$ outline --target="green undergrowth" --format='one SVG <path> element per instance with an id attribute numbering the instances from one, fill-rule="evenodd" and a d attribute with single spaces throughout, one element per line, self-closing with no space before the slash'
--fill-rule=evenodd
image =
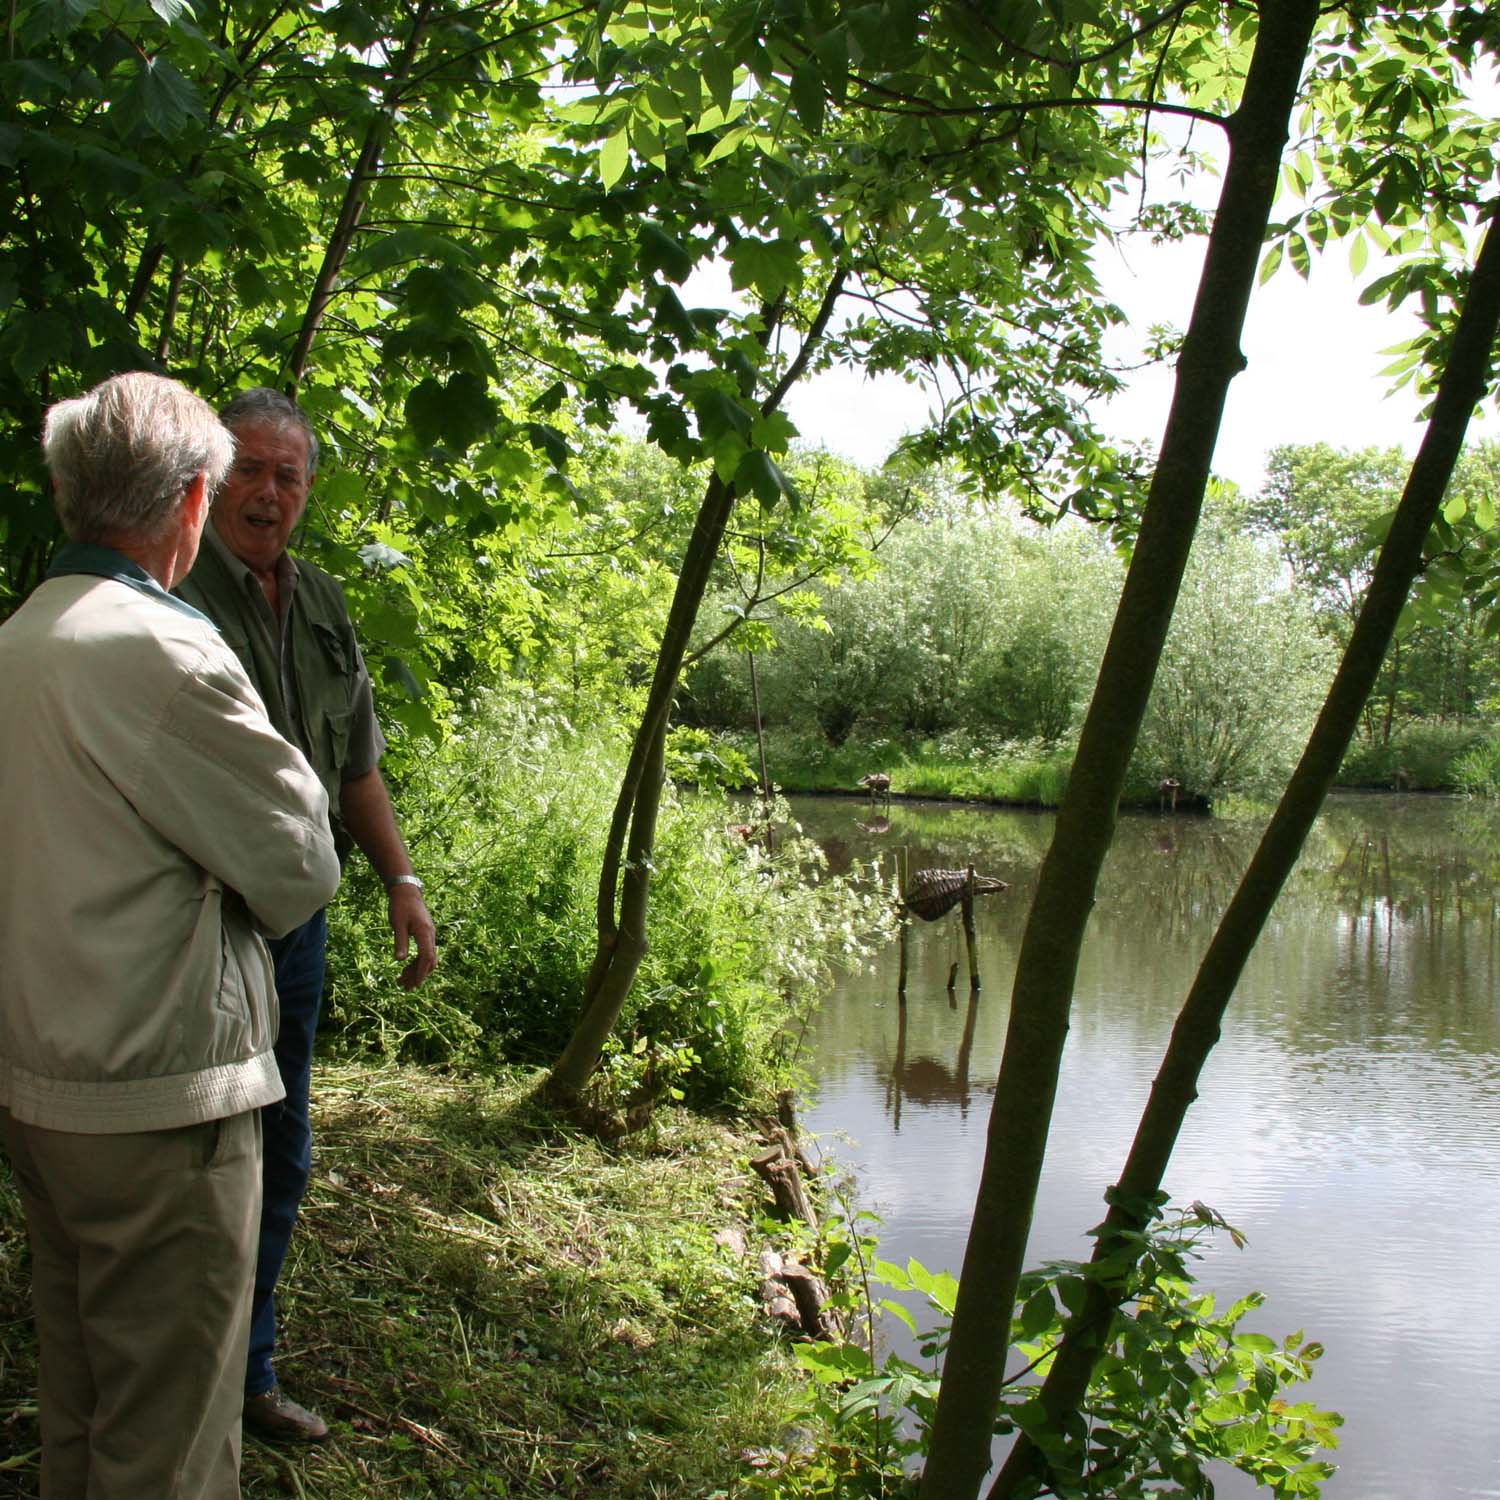
<path id="1" fill-rule="evenodd" d="M 510 1064 L 549 1064 L 561 1053 L 581 1012 L 598 930 L 597 886 L 629 736 L 618 723 L 575 727 L 545 700 L 517 693 L 479 705 L 437 750 L 404 765 L 398 786 L 403 829 L 438 928 L 439 966 L 418 992 L 396 986 L 385 897 L 363 857 L 352 858 L 332 909 L 325 1047 L 401 1063 L 478 1070 Z M 652 854 L 649 946 L 616 1030 L 626 1057 L 640 1043 L 678 1064 L 677 1085 L 697 1108 L 729 1107 L 790 1081 L 782 1054 L 784 1028 L 835 967 L 854 966 L 890 930 L 889 902 L 866 871 L 827 877 L 815 846 L 794 836 L 780 836 L 773 852 L 744 825 L 745 810 L 717 791 L 688 796 L 667 785 Z M 768 816 L 785 828 L 785 809 L 772 808 Z"/>
<path id="2" fill-rule="evenodd" d="M 283 1282 L 286 1346 L 278 1365 L 287 1389 L 328 1416 L 335 1434 L 328 1446 L 290 1456 L 247 1439 L 243 1491 L 248 1500 L 290 1495 L 342 1500 L 371 1497 L 695 1497 L 733 1490 L 744 1452 L 772 1443 L 799 1401 L 800 1377 L 761 1314 L 754 1258 L 716 1244 L 714 1232 L 754 1217 L 762 1195 L 745 1165 L 747 1140 L 728 1126 L 685 1110 L 664 1110 L 646 1131 L 610 1148 L 561 1129 L 527 1102 L 531 1076 L 465 1081 L 407 1068 L 319 1065 L 314 1088 L 317 1151 L 312 1182 Z M 0 1497 L 38 1496 L 35 1345 L 27 1307 L 28 1272 L 19 1204 L 0 1160 Z"/>

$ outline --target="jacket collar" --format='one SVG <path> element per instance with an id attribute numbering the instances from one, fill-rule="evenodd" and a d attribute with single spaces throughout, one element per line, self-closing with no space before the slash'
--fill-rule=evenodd
<path id="1" fill-rule="evenodd" d="M 112 548 L 96 543 L 70 542 L 60 550 L 46 575 L 48 579 L 74 575 L 93 575 L 121 583 L 193 619 L 208 625 L 217 632 L 217 628 L 207 616 L 184 601 L 170 594 L 141 566 Z"/>

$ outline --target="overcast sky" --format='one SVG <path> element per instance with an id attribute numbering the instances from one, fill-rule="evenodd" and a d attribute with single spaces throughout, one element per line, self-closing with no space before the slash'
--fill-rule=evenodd
<path id="1" fill-rule="evenodd" d="M 1215 457 L 1214 471 L 1251 490 L 1260 486 L 1266 453 L 1277 444 L 1324 441 L 1340 447 L 1400 446 L 1413 454 L 1420 439 L 1419 404 L 1409 388 L 1387 398 L 1390 381 L 1377 373 L 1393 360 L 1385 351 L 1413 335 L 1416 322 L 1377 306 L 1360 306 L 1343 245 L 1316 261 L 1308 282 L 1284 266 L 1254 293 L 1241 345 L 1249 365 L 1232 383 Z M 805 438 L 868 465 L 879 465 L 899 436 L 924 424 L 930 398 L 893 375 L 870 381 L 853 372 L 835 371 L 809 382 L 789 400 L 790 413 Z M 1125 310 L 1139 339 L 1153 322 L 1186 327 L 1201 265 L 1203 243 L 1156 246 L 1143 242 L 1100 266 L 1107 294 Z M 1159 368 L 1137 374 L 1125 393 L 1095 413 L 1111 436 L 1159 442 L 1172 393 L 1172 370 Z M 1497 423 L 1491 416 L 1471 428 L 1471 435 L 1494 436 Z"/>
<path id="2" fill-rule="evenodd" d="M 1358 303 L 1358 288 L 1348 268 L 1348 244 L 1332 244 L 1305 281 L 1286 264 L 1253 294 L 1241 346 L 1249 365 L 1232 383 L 1214 460 L 1215 472 L 1252 491 L 1263 482 L 1265 455 L 1278 444 L 1324 441 L 1338 447 L 1399 446 L 1413 455 L 1421 438 L 1420 403 L 1409 388 L 1387 397 L 1391 381 L 1378 373 L 1394 360 L 1386 351 L 1417 332 L 1415 318 Z M 873 467 L 883 461 L 898 437 L 923 425 L 932 400 L 894 375 L 866 381 L 856 373 L 839 371 L 819 377 L 789 397 L 788 408 L 804 437 Z M 1096 264 L 1106 294 L 1128 314 L 1133 331 L 1109 350 L 1114 357 L 1132 362 L 1152 323 L 1186 329 L 1207 240 L 1154 247 L 1143 235 L 1121 253 L 1104 252 Z M 1110 436 L 1159 444 L 1172 394 L 1173 370 L 1158 368 L 1135 375 L 1127 392 L 1093 414 Z M 1205 208 L 1217 201 L 1218 180 L 1207 175 L 1198 181 L 1196 197 Z M 1490 82 L 1476 87 L 1476 102 L 1493 114 L 1500 92 Z M 1496 436 L 1500 423 L 1490 415 L 1470 426 L 1470 438 Z M 1373 253 L 1361 280 L 1366 284 L 1384 271 Z"/>

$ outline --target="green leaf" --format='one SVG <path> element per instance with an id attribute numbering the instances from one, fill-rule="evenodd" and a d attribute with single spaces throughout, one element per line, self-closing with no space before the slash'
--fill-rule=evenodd
<path id="1" fill-rule="evenodd" d="M 710 444 L 726 432 L 732 432 L 742 440 L 749 442 L 754 418 L 745 408 L 721 391 L 710 388 L 702 392 L 694 401 L 701 437 Z"/>
<path id="2" fill-rule="evenodd" d="M 1280 241 L 1270 247 L 1263 259 L 1259 274 L 1259 284 L 1264 284 L 1272 277 L 1281 264 L 1284 254 L 1284 246 Z"/>
<path id="3" fill-rule="evenodd" d="M 849 65 L 849 36 L 846 28 L 840 25 L 825 31 L 813 42 L 814 50 L 821 64 L 822 80 L 825 88 L 839 102 L 843 101 L 847 93 Z"/>
<path id="4" fill-rule="evenodd" d="M 696 326 L 677 294 L 669 287 L 661 287 L 652 324 L 654 328 L 671 336 L 684 348 L 694 348 L 698 339 Z"/>
<path id="5" fill-rule="evenodd" d="M 556 428 L 540 422 L 525 423 L 523 429 L 533 444 L 543 450 L 551 463 L 558 468 L 562 468 L 567 462 L 569 455 L 569 447 L 566 436 Z"/>
<path id="6" fill-rule="evenodd" d="M 705 165 L 711 164 L 734 153 L 746 139 L 755 136 L 756 132 L 753 126 L 736 126 L 722 134 L 704 160 Z"/>
<path id="7" fill-rule="evenodd" d="M 531 402 L 528 410 L 542 414 L 547 414 L 556 410 L 562 405 L 567 393 L 567 385 L 559 379 L 551 384 Z"/>
<path id="8" fill-rule="evenodd" d="M 409 316 L 426 319 L 442 324 L 452 322 L 464 311 L 489 299 L 489 291 L 483 282 L 465 270 L 449 265 L 425 265 L 414 268 L 401 285 Z"/>
<path id="9" fill-rule="evenodd" d="M 489 432 L 497 419 L 497 408 L 482 377 L 461 370 L 443 384 L 430 377 L 419 383 L 407 397 L 405 408 L 407 422 L 419 441 L 430 444 L 447 444 L 465 450 Z"/>
<path id="10" fill-rule="evenodd" d="M 189 120 L 204 118 L 204 110 L 193 87 L 167 58 L 159 56 L 143 60 L 132 82 L 114 104 L 129 125 L 140 124 L 157 135 L 167 137 L 177 134 Z"/>
<path id="11" fill-rule="evenodd" d="M 1307 241 L 1301 234 L 1291 234 L 1288 239 L 1288 250 L 1290 262 L 1294 270 L 1305 280 L 1309 279 L 1311 257 Z"/>
<path id="12" fill-rule="evenodd" d="M 602 184 L 606 191 L 611 190 L 624 174 L 629 162 L 629 141 L 627 132 L 622 128 L 604 142 L 599 154 L 599 167 Z"/>
<path id="13" fill-rule="evenodd" d="M 823 130 L 825 107 L 825 92 L 821 69 L 815 56 L 808 56 L 801 61 L 791 76 L 790 89 L 793 106 L 799 119 L 810 135 L 819 136 Z"/>
<path id="14" fill-rule="evenodd" d="M 1349 266 L 1351 274 L 1356 277 L 1362 274 L 1367 264 L 1369 249 L 1368 242 L 1362 233 L 1356 233 L 1351 241 L 1349 256 Z"/>
<path id="15" fill-rule="evenodd" d="M 742 291 L 752 288 L 766 301 L 773 300 L 790 285 L 800 279 L 801 247 L 794 241 L 782 239 L 766 241 L 744 236 L 725 253 L 731 267 L 731 283 L 735 290 Z"/>
<path id="16" fill-rule="evenodd" d="M 387 680 L 393 679 L 399 683 L 413 702 L 421 701 L 425 696 L 425 691 L 407 662 L 401 658 L 393 655 L 387 655 L 382 658 L 382 664 Z"/>
<path id="17" fill-rule="evenodd" d="M 1050 1288 L 1044 1284 L 1024 1303 L 1019 1316 L 1019 1334 L 1023 1339 L 1034 1340 L 1051 1327 L 1056 1320 L 1056 1310 Z"/>
<path id="18" fill-rule="evenodd" d="M 823 1274 L 827 1277 L 832 1277 L 848 1260 L 852 1252 L 852 1246 L 846 1241 L 833 1243 L 826 1256 L 823 1265 Z"/>
<path id="19" fill-rule="evenodd" d="M 0 359 L 8 360 L 22 386 L 32 385 L 45 368 L 67 362 L 73 353 L 73 322 L 62 312 L 52 308 L 35 312 L 23 312 L 10 319 L 0 339 Z"/>
<path id="20" fill-rule="evenodd" d="M 726 49 L 708 48 L 699 54 L 698 61 L 713 101 L 721 111 L 727 114 L 732 104 L 735 80 L 734 60 Z"/>
<path id="21" fill-rule="evenodd" d="M 75 30 L 88 15 L 99 8 L 100 0 L 46 0 L 32 11 L 33 16 L 39 12 L 46 22 L 45 34 L 55 37 L 63 37 Z"/>
<path id="22" fill-rule="evenodd" d="M 752 448 L 741 460 L 733 481 L 736 489 L 740 494 L 753 493 L 764 508 L 772 508 L 785 497 L 795 512 L 802 508 L 802 498 L 789 478 L 766 452 Z"/>
<path id="23" fill-rule="evenodd" d="M 1382 224 L 1388 223 L 1401 204 L 1402 194 L 1402 184 L 1399 172 L 1392 168 L 1382 181 L 1375 195 L 1374 206 L 1377 217 Z"/>
<path id="24" fill-rule="evenodd" d="M 794 1353 L 797 1363 L 821 1384 L 834 1384 L 869 1375 L 873 1367 L 870 1355 L 856 1345 L 848 1343 L 834 1344 L 820 1342 L 796 1346 Z"/>
<path id="25" fill-rule="evenodd" d="M 919 1332 L 915 1319 L 911 1312 L 903 1305 L 890 1299 L 882 1299 L 877 1304 L 882 1310 L 895 1317 L 906 1326 L 913 1336 L 918 1336 Z"/>
<path id="26" fill-rule="evenodd" d="M 648 276 L 658 271 L 673 283 L 682 284 L 691 273 L 695 265 L 694 257 L 680 241 L 665 231 L 661 225 L 651 220 L 646 220 L 641 223 L 638 235 L 640 246 L 639 266 L 642 272 Z"/>
<path id="27" fill-rule="evenodd" d="M 945 1314 L 951 1315 L 956 1304 L 958 1282 L 950 1273 L 943 1271 L 936 1272 L 930 1271 L 919 1261 L 910 1258 L 907 1265 L 907 1271 L 913 1286 L 922 1292 L 932 1304 Z M 800 506 L 800 496 L 796 503 Z"/>
<path id="28" fill-rule="evenodd" d="M 272 300 L 274 294 L 272 286 L 257 264 L 247 261 L 241 261 L 235 266 L 232 276 L 236 297 L 243 307 L 251 309 L 261 306 Z"/>
<path id="29" fill-rule="evenodd" d="M 170 25 L 175 24 L 185 17 L 189 20 L 197 19 L 188 0 L 150 0 L 151 9 L 164 21 Z"/>
<path id="30" fill-rule="evenodd" d="M 1455 525 L 1461 521 L 1467 513 L 1468 509 L 1467 501 L 1462 497 L 1453 497 L 1444 503 L 1442 509 L 1443 518 L 1451 525 Z"/>

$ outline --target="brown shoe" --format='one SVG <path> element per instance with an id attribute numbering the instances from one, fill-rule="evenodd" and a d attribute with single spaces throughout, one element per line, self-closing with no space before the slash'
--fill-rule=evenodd
<path id="1" fill-rule="evenodd" d="M 328 1424 L 316 1413 L 290 1399 L 278 1385 L 265 1392 L 244 1398 L 243 1425 L 246 1430 L 265 1441 L 295 1444 L 323 1443 L 329 1436 Z"/>

